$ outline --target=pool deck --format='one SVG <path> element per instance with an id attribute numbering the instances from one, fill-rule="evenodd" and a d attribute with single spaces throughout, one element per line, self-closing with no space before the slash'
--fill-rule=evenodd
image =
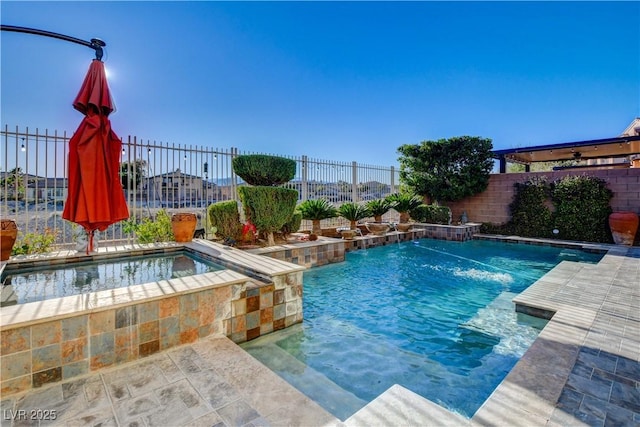
<path id="1" fill-rule="evenodd" d="M 555 313 L 534 343 L 490 397 L 469 421 L 397 385 L 392 387 L 342 423 L 254 359 L 226 337 L 212 336 L 191 344 L 183 345 L 138 361 L 1 399 L 2 426 L 34 425 L 201 426 L 396 426 L 415 425 L 522 426 L 613 425 L 640 426 L 640 249 L 609 245 L 607 253 L 598 264 L 561 263 L 514 299 L 519 308 L 540 313 Z M 30 416 L 50 415 L 55 410 L 56 420 L 33 421 Z"/>

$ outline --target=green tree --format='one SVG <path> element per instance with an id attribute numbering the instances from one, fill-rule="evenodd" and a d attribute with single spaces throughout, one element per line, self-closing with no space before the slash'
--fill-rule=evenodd
<path id="1" fill-rule="evenodd" d="M 120 176 L 122 185 L 125 190 L 138 189 L 142 180 L 146 175 L 147 162 L 141 159 L 137 159 L 131 162 L 122 162 L 120 166 Z"/>
<path id="2" fill-rule="evenodd" d="M 16 197 L 19 200 L 23 200 L 25 196 L 25 190 L 24 175 L 20 167 L 16 167 L 7 173 L 4 178 L 0 180 L 0 188 L 3 192 L 6 186 L 8 191 L 4 198 Z"/>
<path id="3" fill-rule="evenodd" d="M 302 215 L 303 219 L 312 221 L 312 234 L 321 235 L 321 220 L 337 217 L 338 213 L 337 209 L 328 200 L 320 198 L 322 199 L 315 199 L 307 200 L 298 205 L 297 209 Z"/>
<path id="4" fill-rule="evenodd" d="M 489 176 L 493 166 L 491 139 L 467 136 L 461 136 L 433 141 L 424 141 L 419 144 L 406 144 L 399 147 L 400 177 L 401 181 L 417 194 L 424 195 L 435 201 L 456 201 L 480 193 L 488 187 Z"/>

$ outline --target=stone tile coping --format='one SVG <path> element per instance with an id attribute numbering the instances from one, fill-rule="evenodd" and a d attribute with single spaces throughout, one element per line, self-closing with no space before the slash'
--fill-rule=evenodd
<path id="1" fill-rule="evenodd" d="M 139 301 L 166 298 L 168 294 L 179 294 L 192 292 L 201 288 L 247 282 L 247 275 L 228 269 L 190 276 L 95 292 L 4 307 L 0 311 L 0 331 L 20 326 L 26 326 L 36 323 L 42 319 L 54 320 L 85 312 L 87 313 L 129 304 Z M 128 245 L 116 247 L 99 248 L 96 254 L 87 255 L 73 251 L 63 251 L 37 256 L 21 256 L 11 260 L 12 264 L 31 266 L 42 264 L 58 265 L 91 260 L 98 261 L 115 257 L 144 255 L 160 252 L 176 251 L 186 248 L 214 258 L 227 266 L 232 265 L 269 277 L 304 270 L 301 266 L 244 252 L 240 250 L 204 240 L 200 240 L 183 244 L 168 243 L 145 245 Z M 8 263 L 3 263 L 0 271 L 0 275 Z"/>

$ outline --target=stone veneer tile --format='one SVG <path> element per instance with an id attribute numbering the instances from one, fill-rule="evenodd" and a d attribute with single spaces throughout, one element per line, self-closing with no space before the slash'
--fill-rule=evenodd
<path id="1" fill-rule="evenodd" d="M 254 296 L 248 296 L 246 299 L 246 312 L 249 313 L 254 312 L 260 309 L 260 298 L 259 294 Z"/>
<path id="2" fill-rule="evenodd" d="M 116 363 L 122 363 L 135 360 L 139 355 L 138 351 L 139 347 L 138 330 L 136 326 L 130 326 L 125 328 L 117 329 L 114 336 L 115 342 L 115 359 Z"/>
<path id="3" fill-rule="evenodd" d="M 260 294 L 260 308 L 262 309 L 273 306 L 273 292 L 265 292 Z"/>
<path id="4" fill-rule="evenodd" d="M 247 341 L 252 340 L 259 337 L 261 333 L 261 329 L 258 325 L 258 327 L 252 329 L 248 329 L 246 332 L 246 337 Z"/>
<path id="5" fill-rule="evenodd" d="M 31 352 L 27 350 L 22 352 L 8 354 L 0 356 L 0 379 L 3 383 L 7 380 L 30 374 L 32 370 Z"/>
<path id="6" fill-rule="evenodd" d="M 252 329 L 259 328 L 260 324 L 260 312 L 258 311 L 254 311 L 252 312 L 247 314 L 246 317 L 245 321 L 246 325 L 245 326 L 247 330 Z"/>
<path id="7" fill-rule="evenodd" d="M 97 312 L 89 314 L 89 329 L 90 335 L 94 335 L 101 334 L 107 332 L 112 332 L 115 328 L 115 310 L 107 310 L 105 311 Z"/>
<path id="8" fill-rule="evenodd" d="M 245 314 L 246 312 L 246 299 L 239 299 L 241 300 L 236 300 L 232 301 L 232 308 L 231 315 L 235 317 L 236 316 L 240 316 Z"/>
<path id="9" fill-rule="evenodd" d="M 234 317 L 231 319 L 231 323 L 232 333 L 235 333 L 242 332 L 246 331 L 246 320 L 244 315 L 242 316 L 238 316 Z"/>
<path id="10" fill-rule="evenodd" d="M 91 360 L 90 362 L 91 370 L 95 370 L 104 367 L 112 365 L 115 360 L 115 347 L 114 332 L 108 332 L 97 335 L 92 335 L 90 338 L 90 350 Z"/>
<path id="11" fill-rule="evenodd" d="M 62 340 L 65 341 L 73 340 L 87 336 L 87 327 L 88 315 L 82 315 L 64 319 L 61 321 L 62 333 Z"/>
<path id="12" fill-rule="evenodd" d="M 33 325 L 31 328 L 31 348 L 42 347 L 60 342 L 62 337 L 61 322 L 59 321 L 54 321 Z"/>
<path id="13" fill-rule="evenodd" d="M 138 325 L 138 332 L 139 342 L 143 343 L 159 339 L 159 320 L 149 322 Z"/>
<path id="14" fill-rule="evenodd" d="M 273 322 L 269 322 L 271 323 L 262 323 L 260 326 L 260 335 L 264 335 L 273 332 L 274 328 L 273 326 Z"/>
<path id="15" fill-rule="evenodd" d="M 23 376 L 1 382 L 0 394 L 5 395 L 17 393 L 30 389 L 32 386 L 32 374 Z"/>
<path id="16" fill-rule="evenodd" d="M 32 374 L 33 387 L 39 387 L 45 384 L 56 382 L 62 379 L 62 367 L 53 368 L 43 371 L 37 372 Z"/>
<path id="17" fill-rule="evenodd" d="M 273 308 L 273 317 L 274 321 L 277 320 L 283 319 L 286 315 L 286 308 L 285 304 L 278 304 L 280 305 L 275 305 Z"/>
<path id="18" fill-rule="evenodd" d="M 115 311 L 115 330 L 122 328 L 129 327 L 138 323 L 138 313 L 135 306 L 128 306 L 124 307 L 118 308 Z"/>
<path id="19" fill-rule="evenodd" d="M 284 294 L 284 289 L 279 289 L 274 291 L 273 296 L 273 305 L 275 306 L 284 303 L 285 299 Z"/>
<path id="20" fill-rule="evenodd" d="M 191 343 L 196 342 L 199 336 L 199 328 L 195 327 L 197 328 L 185 329 L 187 330 L 181 330 L 180 335 L 180 343 L 182 344 Z"/>
<path id="21" fill-rule="evenodd" d="M 144 303 L 137 305 L 137 313 L 139 323 L 144 323 L 154 321 L 159 319 L 160 315 L 160 301 L 152 301 Z"/>
<path id="22" fill-rule="evenodd" d="M 82 337 L 74 340 L 63 341 L 61 345 L 61 361 L 63 365 L 66 364 L 79 361 L 88 357 L 88 353 L 87 348 L 88 341 L 86 337 Z"/>
<path id="23" fill-rule="evenodd" d="M 152 341 L 145 343 L 139 345 L 139 353 L 140 357 L 145 357 L 153 354 L 158 352 L 160 348 L 160 345 L 159 340 L 154 340 L 156 341 Z"/>
<path id="24" fill-rule="evenodd" d="M 61 365 L 61 347 L 59 343 L 32 349 L 32 371 L 40 371 L 50 369 Z"/>
<path id="25" fill-rule="evenodd" d="M 260 324 L 270 323 L 273 322 L 273 307 L 267 307 L 261 310 L 260 311 Z"/>
<path id="26" fill-rule="evenodd" d="M 65 365 L 62 366 L 62 377 L 64 380 L 78 376 L 86 374 L 89 372 L 89 365 L 87 360 L 84 360 Z"/>
<path id="27" fill-rule="evenodd" d="M 31 348 L 31 327 L 22 327 L 13 329 L 5 330 L 0 333 L 0 354 L 4 356 L 9 354 L 26 350 Z"/>
<path id="28" fill-rule="evenodd" d="M 167 317 L 176 316 L 179 314 L 179 298 L 176 296 L 173 297 L 165 298 L 159 301 L 159 318 L 163 318 Z"/>
<path id="29" fill-rule="evenodd" d="M 285 327 L 285 319 L 283 318 L 279 319 L 274 319 L 273 326 L 273 330 L 275 331 L 286 328 Z"/>

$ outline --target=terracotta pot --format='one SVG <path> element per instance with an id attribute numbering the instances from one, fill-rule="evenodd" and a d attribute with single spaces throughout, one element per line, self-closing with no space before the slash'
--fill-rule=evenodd
<path id="1" fill-rule="evenodd" d="M 178 214 L 173 214 L 171 220 L 174 237 L 176 242 L 188 242 L 192 241 L 194 232 L 197 224 L 197 218 L 195 214 L 191 213 L 176 213 Z"/>
<path id="2" fill-rule="evenodd" d="M 16 223 L 14 220 L 6 219 L 1 219 L 1 231 L 0 238 L 1 248 L 0 261 L 5 261 L 9 259 L 11 255 L 12 250 L 16 240 L 18 231 Z"/>
<path id="3" fill-rule="evenodd" d="M 637 214 L 633 212 L 615 212 L 609 215 L 609 223 L 614 241 L 617 244 L 627 245 L 629 246 L 633 245 L 636 233 L 638 229 L 639 219 Z"/>

